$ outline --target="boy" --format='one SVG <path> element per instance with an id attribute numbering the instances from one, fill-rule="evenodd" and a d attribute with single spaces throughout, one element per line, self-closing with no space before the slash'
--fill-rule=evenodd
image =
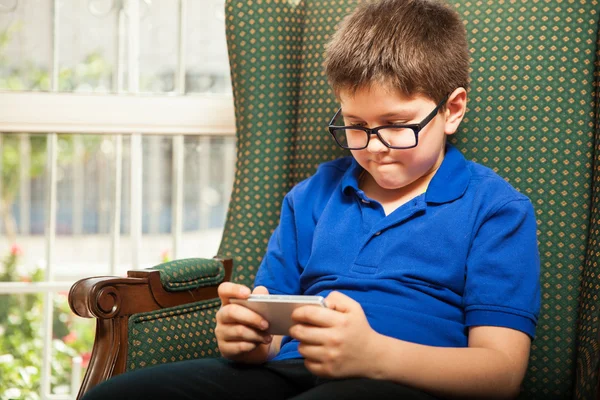
<path id="1" fill-rule="evenodd" d="M 535 217 L 530 201 L 489 169 L 467 161 L 445 138 L 456 132 L 466 110 L 469 54 L 463 25 L 456 13 L 447 6 L 434 0 L 383 0 L 364 2 L 346 19 L 326 49 L 326 73 L 341 105 L 328 128 L 338 145 L 350 149 L 352 156 L 321 165 L 314 176 L 298 185 L 285 197 L 279 226 L 273 234 L 255 281 L 254 293 L 325 295 L 328 308 L 302 307 L 294 311 L 290 337 L 266 335 L 267 322 L 248 308 L 230 303 L 230 298 L 247 298 L 250 288 L 224 282 L 218 289 L 223 305 L 217 316 L 216 336 L 223 359 L 189 361 L 159 366 L 121 375 L 91 391 L 88 398 L 170 398 L 351 399 L 374 398 L 426 399 L 439 398 L 513 398 L 519 393 L 539 312 L 540 291 Z"/>

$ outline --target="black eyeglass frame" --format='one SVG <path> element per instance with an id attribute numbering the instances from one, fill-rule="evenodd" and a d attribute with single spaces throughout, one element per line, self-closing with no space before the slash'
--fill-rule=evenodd
<path id="1" fill-rule="evenodd" d="M 378 137 L 379 141 L 387 147 L 393 149 L 408 149 L 417 147 L 420 131 L 438 114 L 439 110 L 447 100 L 449 96 L 447 96 L 441 101 L 440 101 L 431 113 L 426 116 L 421 122 L 414 124 L 396 124 L 379 126 L 374 128 L 367 128 L 360 126 L 342 126 L 332 125 L 341 112 L 342 108 L 340 107 L 329 123 L 328 129 L 338 146 L 345 149 L 354 150 L 361 150 L 368 147 L 371 137 L 374 133 Z M 390 128 L 397 128 L 395 129 L 405 128 L 413 130 L 415 137 L 415 144 L 411 146 L 393 146 L 386 142 L 379 133 L 380 130 Z M 344 129 L 363 130 L 367 136 L 367 141 L 365 146 L 356 148 L 342 145 L 338 140 L 333 131 L 337 129 Z"/>

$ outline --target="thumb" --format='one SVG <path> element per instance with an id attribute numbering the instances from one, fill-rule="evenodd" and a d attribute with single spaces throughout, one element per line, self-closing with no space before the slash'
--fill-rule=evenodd
<path id="1" fill-rule="evenodd" d="M 262 286 L 258 286 L 253 290 L 252 294 L 258 294 L 265 295 L 269 294 L 268 290 L 266 287 Z"/>
<path id="2" fill-rule="evenodd" d="M 325 301 L 328 308 L 339 312 L 346 313 L 352 311 L 358 304 L 357 302 L 348 296 L 340 292 L 333 291 L 326 297 Z"/>

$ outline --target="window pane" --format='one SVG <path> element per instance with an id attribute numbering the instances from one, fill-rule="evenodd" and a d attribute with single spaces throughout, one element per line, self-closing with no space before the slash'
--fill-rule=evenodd
<path id="1" fill-rule="evenodd" d="M 50 89 L 49 71 L 51 56 L 51 1 L 39 1 L 1 0 L 0 5 L 0 90 L 29 91 L 46 91 Z"/>
<path id="2" fill-rule="evenodd" d="M 59 91 L 74 92 L 113 92 L 117 90 L 120 74 L 121 90 L 127 90 L 127 70 L 136 66 L 127 65 L 131 28 L 128 11 L 123 8 L 125 2 L 110 0 L 64 0 L 58 3 L 58 39 Z M 50 90 L 50 65 L 52 58 L 52 1 L 33 2 L 13 0 L 3 0 L 0 4 L 0 90 Z M 224 0 L 187 0 L 185 41 L 186 75 L 186 93 L 231 93 L 231 85 L 225 35 Z M 139 6 L 139 61 L 139 86 L 141 92 L 166 93 L 174 91 L 178 68 L 179 30 L 179 1 L 167 0 L 140 1 Z"/>
<path id="3" fill-rule="evenodd" d="M 224 0 L 206 0 L 204 1 L 188 1 L 186 51 L 187 66 L 186 71 L 186 93 L 232 93 L 225 31 Z"/>
<path id="4" fill-rule="evenodd" d="M 184 34 L 186 58 L 186 93 L 231 93 L 231 87 L 226 43 L 224 13 L 224 0 L 187 1 L 187 11 L 185 15 L 186 30 Z M 178 68 L 179 30 L 179 2 L 168 0 L 155 0 L 151 3 L 141 3 L 140 18 L 141 41 L 140 46 L 140 91 L 145 92 L 174 92 Z"/>
<path id="5" fill-rule="evenodd" d="M 57 203 L 56 232 L 54 255 L 55 279 L 60 280 L 74 280 L 87 276 L 109 274 L 111 243 L 111 218 L 114 200 L 115 154 L 116 140 L 113 135 L 83 135 L 58 135 Z"/>
<path id="6" fill-rule="evenodd" d="M 221 236 L 234 173 L 234 138 L 199 136 L 184 136 L 185 158 L 183 172 L 183 207 L 181 247 L 179 257 L 213 257 L 217 252 Z M 174 184 L 173 165 L 173 136 L 144 135 L 142 139 L 142 232 L 141 248 L 139 255 L 140 267 L 150 267 L 161 262 L 166 258 L 172 259 L 173 231 Z M 119 256 L 124 269 L 131 265 L 132 257 L 132 246 L 130 234 L 131 202 L 131 190 L 130 137 L 125 137 L 123 155 L 123 198 L 121 219 L 122 229 L 122 250 Z"/>
<path id="7" fill-rule="evenodd" d="M 102 92 L 107 93 L 113 91 L 113 87 L 116 70 L 118 22 L 118 3 L 113 0 L 64 0 L 59 3 L 59 90 L 70 92 Z"/>
<path id="8" fill-rule="evenodd" d="M 212 137 L 190 136 L 185 138 L 185 149 L 183 223 L 183 232 L 179 257 L 183 258 L 194 257 L 214 257 L 217 252 L 225 220 L 230 196 L 235 164 L 234 155 L 235 140 L 231 137 Z M 199 243 L 203 243 L 206 250 L 200 248 Z"/>
<path id="9" fill-rule="evenodd" d="M 46 155 L 46 135 L 12 134 L 1 134 L 0 149 L 0 208 L 8 212 L 0 212 L 0 257 L 8 253 L 13 246 L 18 246 L 22 255 L 21 274 L 26 274 L 44 261 L 42 256 L 45 252 L 43 233 L 45 225 Z"/>
<path id="10" fill-rule="evenodd" d="M 150 2 L 140 2 L 140 91 L 158 93 L 171 92 L 175 90 L 175 83 L 178 61 L 178 39 L 179 35 L 178 8 L 178 1 L 168 0 L 154 0 Z"/>
<path id="11" fill-rule="evenodd" d="M 233 157 L 234 138 L 216 137 L 188 136 L 185 142 L 185 177 L 184 194 L 185 198 L 184 207 L 184 231 L 189 232 L 206 229 L 222 228 L 224 224 L 230 192 L 234 165 L 235 161 Z"/>

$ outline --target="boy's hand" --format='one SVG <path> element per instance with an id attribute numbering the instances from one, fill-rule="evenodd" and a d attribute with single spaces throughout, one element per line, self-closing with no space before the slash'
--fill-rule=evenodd
<path id="1" fill-rule="evenodd" d="M 291 336 L 300 341 L 298 349 L 300 353 L 305 359 L 305 364 L 308 369 L 317 376 L 333 378 L 367 376 L 369 367 L 368 362 L 372 353 L 373 344 L 377 334 L 370 326 L 360 304 L 349 297 L 339 292 L 332 292 L 326 299 L 327 308 L 321 308 L 310 306 L 299 307 L 292 314 L 292 318 L 297 324 L 290 329 Z"/>
<path id="2" fill-rule="evenodd" d="M 241 305 L 229 303 L 231 298 L 247 299 L 251 293 L 249 287 L 229 282 L 225 282 L 218 286 L 218 292 L 222 305 L 216 316 L 216 324 L 215 333 L 219 349 L 223 357 L 237 361 L 252 363 L 260 363 L 267 360 L 270 344 L 273 338 L 264 331 L 269 327 L 267 321 L 255 312 Z M 254 294 L 268 294 L 268 290 L 264 286 L 255 287 Z"/>

